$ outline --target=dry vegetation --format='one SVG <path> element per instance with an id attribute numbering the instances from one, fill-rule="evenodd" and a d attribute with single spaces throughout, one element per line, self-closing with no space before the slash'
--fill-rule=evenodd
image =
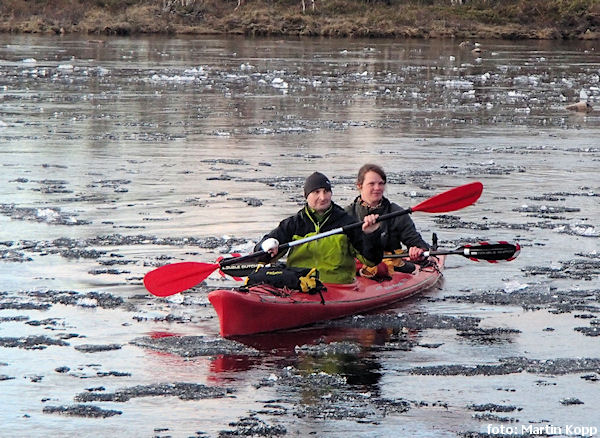
<path id="1" fill-rule="evenodd" d="M 431 38 L 578 39 L 600 39 L 600 0 L 346 0 L 316 0 L 314 10 L 310 0 L 277 0 L 142 0 L 3 0 L 0 4 L 0 32 L 111 34 L 128 35 L 138 33 L 280 35 L 343 37 L 408 37 Z"/>

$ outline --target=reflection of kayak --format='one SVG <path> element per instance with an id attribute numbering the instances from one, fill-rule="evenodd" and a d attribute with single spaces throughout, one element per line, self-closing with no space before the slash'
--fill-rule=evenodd
<path id="1" fill-rule="evenodd" d="M 354 283 L 345 285 L 326 284 L 327 290 L 322 293 L 324 302 L 319 294 L 312 295 L 296 291 L 289 291 L 265 285 L 251 287 L 247 292 L 234 289 L 211 291 L 207 297 L 216 310 L 220 323 L 220 334 L 225 337 L 258 333 L 303 326 L 317 322 L 329 320 L 358 313 L 385 306 L 391 303 L 405 299 L 430 288 L 439 281 L 444 264 L 445 256 L 430 259 L 438 262 L 426 268 L 418 268 L 413 274 L 395 273 L 391 280 L 379 282 L 364 278 L 358 277 Z"/>

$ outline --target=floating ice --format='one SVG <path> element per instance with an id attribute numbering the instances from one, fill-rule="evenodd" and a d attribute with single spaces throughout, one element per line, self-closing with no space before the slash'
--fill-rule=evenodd
<path id="1" fill-rule="evenodd" d="M 214 131 L 214 135 L 221 137 L 228 137 L 232 134 L 231 133 L 226 131 L 222 131 L 218 130 L 219 131 Z"/>
<path id="2" fill-rule="evenodd" d="M 200 66 L 198 67 L 196 67 L 189 69 L 184 70 L 184 73 L 189 74 L 204 74 L 205 72 L 204 67 Z"/>
<path id="3" fill-rule="evenodd" d="M 81 298 L 77 301 L 77 305 L 84 307 L 98 307 L 98 302 L 96 299 L 88 298 Z"/>
<path id="4" fill-rule="evenodd" d="M 535 86 L 539 85 L 539 81 L 540 81 L 539 77 L 534 75 L 531 75 L 527 76 L 523 76 L 523 83 L 528 84 Z"/>
<path id="5" fill-rule="evenodd" d="M 256 128 L 255 132 L 258 134 L 266 135 L 275 134 L 276 132 L 277 131 L 271 128 L 259 127 L 260 128 Z"/>
<path id="6" fill-rule="evenodd" d="M 162 74 L 161 75 L 157 74 L 155 74 L 151 76 L 150 80 L 160 82 L 189 82 L 197 80 L 197 78 L 193 76 L 186 76 L 176 75 L 170 76 Z"/>
<path id="7" fill-rule="evenodd" d="M 287 89 L 289 84 L 282 79 L 277 77 L 272 80 L 271 85 L 275 88 L 283 89 Z"/>
<path id="8" fill-rule="evenodd" d="M 47 209 L 37 209 L 36 212 L 36 217 L 41 218 L 49 220 L 55 220 L 59 217 L 59 213 L 55 210 L 46 208 Z"/>
<path id="9" fill-rule="evenodd" d="M 560 225 L 553 228 L 553 231 L 560 233 L 585 237 L 600 237 L 600 231 L 593 226 L 588 225 L 584 224 L 576 224 L 574 225 Z"/>
<path id="10" fill-rule="evenodd" d="M 463 80 L 447 80 L 443 82 L 439 81 L 436 81 L 437 84 L 445 86 L 446 88 L 459 89 L 471 89 L 475 86 L 474 85 L 471 81 Z"/>
<path id="11" fill-rule="evenodd" d="M 525 96 L 524 94 L 518 91 L 514 90 L 510 90 L 508 93 L 508 97 L 511 98 L 515 99 L 516 98 L 524 98 Z"/>
<path id="12" fill-rule="evenodd" d="M 596 230 L 594 226 L 580 225 L 574 225 L 569 227 L 572 234 L 589 237 L 600 237 L 600 232 Z"/>
<path id="13" fill-rule="evenodd" d="M 184 302 L 185 298 L 184 294 L 179 293 L 170 296 L 166 298 L 167 301 L 178 304 L 182 304 Z"/>
<path id="14" fill-rule="evenodd" d="M 530 286 L 526 283 L 521 283 L 516 280 L 511 281 L 507 282 L 504 285 L 504 291 L 510 293 L 528 288 Z"/>
<path id="15" fill-rule="evenodd" d="M 565 85 L 569 87 L 573 87 L 573 81 L 565 78 L 562 78 L 561 82 Z"/>

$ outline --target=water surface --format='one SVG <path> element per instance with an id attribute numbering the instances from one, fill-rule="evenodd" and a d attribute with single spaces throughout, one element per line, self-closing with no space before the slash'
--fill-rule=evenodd
<path id="1" fill-rule="evenodd" d="M 598 360 L 598 278 L 600 115 L 568 112 L 565 107 L 584 98 L 600 109 L 600 57 L 591 43 L 482 41 L 482 55 L 461 49 L 456 41 L 131 38 L 106 40 L 102 45 L 79 37 L 1 35 L 0 40 L 0 180 L 0 320 L 2 393 L 11 406 L 1 412 L 3 430 L 11 434 L 78 436 L 218 436 L 220 431 L 241 431 L 240 419 L 249 417 L 287 435 L 346 436 L 453 436 L 468 432 L 486 433 L 498 426 L 545 425 L 600 426 L 594 405 L 600 369 L 572 366 L 545 374 L 532 361 L 584 358 Z M 389 175 L 388 196 L 406 208 L 449 188 L 477 180 L 485 185 L 478 204 L 446 216 L 414 214 L 419 229 L 427 239 L 436 231 L 444 248 L 484 240 L 519 241 L 524 250 L 512 263 L 493 265 L 450 256 L 441 288 L 382 312 L 390 315 L 477 318 L 476 328 L 492 330 L 478 336 L 455 327 L 366 328 L 354 317 L 329 325 L 244 340 L 257 354 L 209 354 L 191 358 L 130 344 L 135 339 L 173 335 L 218 340 L 218 322 L 205 296 L 210 287 L 237 285 L 215 274 L 200 289 L 160 301 L 143 289 L 142 276 L 157 265 L 185 260 L 209 263 L 233 251 L 249 252 L 257 239 L 301 206 L 303 178 L 317 169 L 333 178 L 335 201 L 343 205 L 355 197 L 354 178 L 359 167 L 366 162 L 382 163 Z M 165 382 L 192 382 L 231 390 L 229 397 L 186 401 L 175 396 L 134 398 L 126 402 L 95 402 L 89 404 L 122 413 L 104 419 L 43 413 L 45 406 L 74 406 L 77 393 L 99 393 Z M 493 365 L 516 356 L 530 361 L 521 373 L 465 375 L 415 375 L 416 367 Z M 316 393 L 314 384 L 303 391 L 287 386 L 284 373 L 345 379 L 346 384 Z M 353 356 L 305 354 L 295 346 L 355 343 L 362 353 Z M 68 344 L 30 350 L 9 344 L 6 339 L 31 336 L 65 339 Z M 88 354 L 74 347 L 86 345 L 118 345 L 122 347 Z M 116 307 L 102 306 L 97 293 L 123 299 Z M 473 409 L 485 405 L 515 407 L 507 412 Z M 408 411 L 392 410 L 393 403 L 406 402 Z M 337 409 L 328 415 L 323 410 L 328 402 Z M 58 299 L 74 293 L 78 300 Z"/>

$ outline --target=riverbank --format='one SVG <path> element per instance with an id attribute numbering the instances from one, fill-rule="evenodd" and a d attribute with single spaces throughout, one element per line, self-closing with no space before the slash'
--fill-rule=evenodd
<path id="1" fill-rule="evenodd" d="M 30 2 L 25 0 L 14 0 L 0 3 L 0 33 L 78 33 L 96 35 L 170 34 L 276 36 L 421 38 L 498 39 L 600 39 L 600 4 L 593 0 L 518 0 L 503 2 L 488 0 L 473 0 L 461 5 L 452 5 L 450 0 L 434 0 L 427 2 L 390 0 L 382 1 L 346 0 L 309 1 L 295 0 L 169 0 L 87 1 L 67 0 Z"/>

